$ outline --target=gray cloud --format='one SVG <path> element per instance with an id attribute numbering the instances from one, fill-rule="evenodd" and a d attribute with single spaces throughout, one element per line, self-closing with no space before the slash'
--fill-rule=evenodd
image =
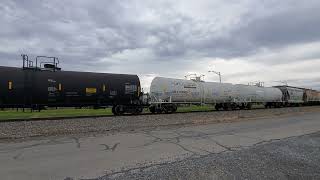
<path id="1" fill-rule="evenodd" d="M 242 39 L 244 43 L 244 38 L 253 47 L 281 48 L 281 47 L 290 45 L 295 44 L 315 42 L 320 40 L 320 22 L 319 24 L 320 12 L 319 10 L 320 6 L 319 0 L 317 6 L 313 6 L 305 8 L 298 7 L 295 9 L 270 15 L 266 17 L 256 19 L 243 26 L 235 31 L 235 34 L 238 34 Z"/>
<path id="2" fill-rule="evenodd" d="M 202 59 L 213 59 L 220 58 L 231 61 L 239 58 L 249 62 L 257 62 L 267 65 L 273 65 L 311 59 L 318 59 L 320 55 L 319 51 L 302 52 L 298 55 L 290 53 L 290 48 L 297 45 L 304 47 L 304 44 L 319 42 L 320 32 L 320 1 L 312 0 L 307 2 L 299 1 L 259 1 L 251 0 L 243 2 L 231 1 L 227 2 L 218 0 L 214 1 L 156 1 L 147 0 L 143 2 L 135 0 L 110 0 L 106 1 L 98 0 L 88 1 L 76 0 L 63 2 L 56 0 L 45 1 L 41 0 L 17 1 L 4 0 L 0 2 L 0 22 L 2 26 L 0 30 L 0 65 L 6 65 L 19 66 L 20 53 L 29 53 L 33 56 L 38 55 L 58 56 L 62 61 L 66 70 L 85 70 L 107 72 L 173 75 L 180 76 L 190 71 L 199 62 L 207 62 Z M 246 72 L 231 72 L 226 77 L 231 79 L 236 76 L 247 76 L 248 72 L 259 73 L 251 69 Z M 286 49 L 285 53 L 280 53 L 276 56 L 269 57 L 272 52 L 282 51 Z M 316 85 L 316 81 L 309 82 Z M 199 68 L 194 70 L 205 70 Z M 282 57 L 280 62 L 278 57 Z"/>
<path id="3" fill-rule="evenodd" d="M 301 7 L 302 2 L 284 11 L 270 9 L 267 15 L 260 17 L 258 13 L 250 10 L 242 15 L 243 20 L 233 26 L 212 31 L 213 27 L 218 25 L 209 25 L 204 23 L 210 23 L 210 18 L 203 20 L 197 20 L 177 12 L 172 8 L 161 6 L 154 10 L 142 6 L 141 11 L 155 11 L 159 17 L 155 23 L 138 21 L 143 12 L 136 12 L 140 9 L 131 9 L 130 5 L 136 5 L 128 1 L 94 1 L 83 3 L 76 1 L 71 1 L 66 4 L 56 1 L 34 1 L 29 1 L 5 4 L 1 6 L 7 15 L 1 20 L 7 25 L 0 34 L 9 40 L 16 39 L 36 42 L 44 52 L 79 53 L 88 50 L 95 56 L 109 55 L 126 49 L 151 48 L 158 57 L 171 57 L 184 56 L 186 52 L 194 50 L 205 56 L 224 57 L 234 57 L 255 52 L 262 47 L 268 48 L 285 46 L 295 43 L 301 43 L 319 40 L 320 28 L 318 21 L 320 14 L 318 10 L 320 3 L 310 3 L 310 7 Z M 157 42 L 152 45 L 146 43 L 147 38 L 151 36 L 158 38 Z M 167 8 L 170 13 L 161 13 L 162 8 Z M 33 47 L 26 45 L 25 50 L 34 50 Z M 268 7 L 269 3 L 262 4 Z"/>

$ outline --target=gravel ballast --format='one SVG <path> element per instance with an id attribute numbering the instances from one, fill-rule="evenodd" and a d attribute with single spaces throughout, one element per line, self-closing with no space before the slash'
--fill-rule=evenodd
<path id="1" fill-rule="evenodd" d="M 151 115 L 129 116 L 118 116 L 94 118 L 65 119 L 57 120 L 30 121 L 8 122 L 0 122 L 0 139 L 22 138 L 38 136 L 62 135 L 69 134 L 94 133 L 102 133 L 110 131 L 132 131 L 137 129 L 152 128 L 158 128 L 162 126 L 176 126 L 191 125 L 215 123 L 240 121 L 265 117 L 293 115 L 304 113 L 320 112 L 320 106 L 315 107 L 298 107 L 274 109 L 263 109 L 231 111 L 219 111 L 207 112 L 185 113 L 167 114 Z"/>

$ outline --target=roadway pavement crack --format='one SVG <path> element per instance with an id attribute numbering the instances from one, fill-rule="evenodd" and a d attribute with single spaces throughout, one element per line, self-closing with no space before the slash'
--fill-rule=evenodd
<path id="1" fill-rule="evenodd" d="M 72 139 L 75 141 L 76 145 L 77 148 L 81 148 L 81 144 L 79 139 L 81 138 L 73 137 Z"/>
<path id="2" fill-rule="evenodd" d="M 251 137 L 249 136 L 241 135 L 233 133 L 228 134 L 231 135 L 233 135 L 234 136 L 247 138 L 257 140 L 264 140 L 261 138 Z"/>
<path id="3" fill-rule="evenodd" d="M 177 137 L 169 138 L 164 139 L 156 136 L 151 133 L 151 131 L 145 132 L 144 130 L 144 134 L 154 138 L 151 142 L 146 143 L 141 146 L 136 146 L 133 148 L 148 146 L 158 142 L 164 142 L 174 144 L 178 146 L 184 150 L 192 154 L 193 155 L 198 155 L 200 154 L 196 152 L 189 149 L 182 145 L 181 146 L 180 139 L 183 138 L 199 138 L 206 139 L 211 141 L 217 145 L 229 151 L 234 151 L 237 149 L 243 148 L 240 146 L 230 147 L 222 144 L 215 140 L 210 137 L 210 136 L 218 134 L 216 133 L 206 133 L 194 131 L 184 131 L 180 132 L 174 131 L 175 134 L 178 135 Z M 195 148 L 210 154 L 212 152 L 205 150 L 197 148 Z M 175 142 L 173 141 L 174 139 L 175 141 Z"/>
<path id="4" fill-rule="evenodd" d="M 153 140 L 149 142 L 144 144 L 141 146 L 135 146 L 134 148 L 140 147 L 144 147 L 152 145 L 159 142 L 168 143 L 173 144 L 179 147 L 185 151 L 189 152 L 193 157 L 193 155 L 197 155 L 198 153 L 191 150 L 184 146 L 185 145 L 180 144 L 180 137 L 166 138 L 161 138 L 157 136 L 153 135 L 150 131 L 148 132 L 144 132 L 144 134 L 150 137 L 155 138 Z"/>
<path id="5" fill-rule="evenodd" d="M 266 143 L 270 143 L 276 141 L 282 140 L 284 139 L 276 138 L 274 139 L 264 140 L 256 143 L 251 146 L 255 146 Z M 286 139 L 287 141 L 287 139 L 295 137 L 299 137 L 297 136 L 290 136 L 292 137 L 283 138 Z"/>
<path id="6" fill-rule="evenodd" d="M 114 177 L 112 176 L 117 176 L 123 174 L 129 173 L 135 171 L 139 171 L 141 172 L 153 167 L 169 165 L 170 164 L 182 162 L 187 160 L 191 160 L 200 158 L 207 157 L 211 155 L 216 155 L 224 153 L 232 152 L 240 150 L 244 147 L 249 147 L 261 145 L 265 143 L 271 143 L 275 141 L 284 140 L 282 141 L 287 141 L 291 138 L 297 137 L 299 136 L 292 136 L 287 138 L 279 139 L 273 139 L 261 141 L 252 145 L 248 146 L 244 146 L 230 147 L 222 144 L 213 139 L 210 139 L 218 145 L 224 148 L 225 150 L 218 152 L 211 152 L 204 150 L 202 150 L 207 152 L 207 154 L 203 155 L 195 156 L 193 155 L 186 158 L 180 159 L 175 161 L 171 161 L 159 163 L 147 162 L 145 164 L 141 164 L 137 167 L 130 168 L 126 169 L 122 169 L 119 171 L 113 171 L 110 173 L 106 173 L 105 176 L 96 179 L 104 178 L 107 179 Z M 166 142 L 166 140 L 171 139 L 170 143 L 174 143 L 179 144 L 180 140 L 181 137 L 168 138 L 165 140 L 150 133 L 147 133 L 152 135 L 149 137 L 152 137 L 156 139 L 160 139 Z M 180 147 L 183 148 L 183 147 L 184 146 Z M 304 134 L 307 135 L 309 134 Z"/>
<path id="7" fill-rule="evenodd" d="M 221 147 L 222 147 L 227 150 L 230 151 L 235 151 L 233 148 L 235 147 L 230 147 L 222 144 L 215 140 L 209 137 L 210 140 L 213 141 L 213 142 Z"/>
<path id="8" fill-rule="evenodd" d="M 38 146 L 43 145 L 48 143 L 49 141 L 48 142 L 44 142 L 38 143 L 33 144 L 19 147 L 4 149 L 0 149 L 1 154 L 2 153 L 5 153 L 15 151 L 26 149 L 27 149 Z"/>
<path id="9" fill-rule="evenodd" d="M 12 157 L 12 158 L 16 160 L 20 158 L 26 150 L 36 147 L 43 145 L 57 144 L 62 142 L 60 142 L 55 140 L 49 140 L 45 142 L 37 143 L 33 144 L 20 147 L 10 148 L 6 149 L 2 149 L 1 148 L 0 153 L 4 153 L 19 152 L 19 153 Z"/>
<path id="10" fill-rule="evenodd" d="M 201 138 L 209 140 L 213 142 L 221 147 L 222 147 L 227 150 L 231 151 L 235 151 L 234 150 L 233 148 L 237 148 L 239 147 L 229 147 L 220 143 L 217 141 L 212 139 L 210 136 L 215 135 L 218 133 L 214 133 L 208 134 L 210 133 L 205 133 L 194 131 L 184 131 L 182 132 L 174 132 L 179 135 L 180 135 L 180 138 Z M 190 134 L 192 135 L 183 135 L 180 133 L 185 133 Z"/>
<path id="11" fill-rule="evenodd" d="M 159 166 L 169 165 L 170 164 L 182 162 L 186 160 L 196 159 L 199 158 L 208 156 L 214 154 L 221 154 L 226 152 L 230 152 L 227 150 L 216 153 L 212 152 L 208 154 L 204 155 L 200 155 L 196 157 L 193 155 L 188 157 L 184 159 L 179 160 L 170 162 L 156 163 L 148 165 L 137 167 L 126 169 L 122 169 L 119 171 L 115 171 L 110 173 L 106 173 L 104 177 L 103 175 L 104 178 L 108 179 L 108 177 L 116 176 L 119 175 L 129 173 L 133 171 L 139 170 L 138 171 L 142 172 L 147 169 Z M 101 178 L 102 178 L 101 176 L 100 178 L 92 179 L 81 179 L 84 180 L 97 180 Z"/>
<path id="12" fill-rule="evenodd" d="M 178 146 L 185 151 L 189 152 L 190 153 L 192 154 L 190 155 L 200 155 L 198 153 L 191 150 L 190 150 L 184 146 L 178 143 L 173 142 L 169 142 L 169 143 L 174 144 Z"/>
<path id="13" fill-rule="evenodd" d="M 120 143 L 115 143 L 112 147 L 108 147 L 110 146 L 106 144 L 100 144 L 100 145 L 105 147 L 104 151 L 109 151 L 110 149 L 113 153 L 115 151 L 117 147 Z"/>
<path id="14" fill-rule="evenodd" d="M 18 153 L 17 155 L 13 156 L 13 159 L 16 160 L 20 158 L 23 154 L 23 152 Z"/>

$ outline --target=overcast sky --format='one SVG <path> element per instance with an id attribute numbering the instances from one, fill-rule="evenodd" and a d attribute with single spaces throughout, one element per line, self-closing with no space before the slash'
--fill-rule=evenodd
<path id="1" fill-rule="evenodd" d="M 218 81 L 218 76 L 212 73 L 207 70 L 221 71 L 223 82 L 240 83 L 246 83 L 254 81 L 264 81 L 267 86 L 282 84 L 275 81 L 287 81 L 289 85 L 309 87 L 320 89 L 320 0 L 228 0 L 119 0 L 70 0 L 66 1 L 56 0 L 22 0 L 18 1 L 10 0 L 0 0 L 0 66 L 21 66 L 21 54 L 57 56 L 61 62 L 61 67 L 66 70 L 138 74 L 146 91 L 153 77 L 158 76 L 181 78 L 190 73 L 205 74 L 205 81 Z"/>

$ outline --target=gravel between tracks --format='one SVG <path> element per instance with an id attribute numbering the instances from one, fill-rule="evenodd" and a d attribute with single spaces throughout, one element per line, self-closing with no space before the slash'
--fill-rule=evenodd
<path id="1" fill-rule="evenodd" d="M 265 117 L 292 115 L 303 113 L 316 112 L 320 112 L 320 106 L 315 107 L 299 107 L 275 109 L 260 109 L 236 111 L 221 111 L 189 113 L 166 114 L 156 115 L 126 116 L 118 116 L 95 118 L 64 119 L 60 120 L 27 121 L 13 122 L 4 122 L 0 123 L 0 139 L 24 138 L 28 137 L 72 134 L 93 133 L 103 133 L 109 131 L 130 131 L 138 129 L 157 128 L 163 126 L 177 126 L 201 124 L 241 121 L 251 119 Z"/>
<path id="2" fill-rule="evenodd" d="M 95 180 L 118 179 L 149 179 L 147 180 L 156 179 L 320 179 L 320 132 L 313 134 L 279 140 L 274 142 L 257 145 L 250 148 L 232 152 L 231 151 L 215 154 L 211 154 L 197 158 L 193 158 L 173 163 L 167 163 L 150 167 L 131 170 L 117 174 L 113 174 L 98 178 Z"/>

